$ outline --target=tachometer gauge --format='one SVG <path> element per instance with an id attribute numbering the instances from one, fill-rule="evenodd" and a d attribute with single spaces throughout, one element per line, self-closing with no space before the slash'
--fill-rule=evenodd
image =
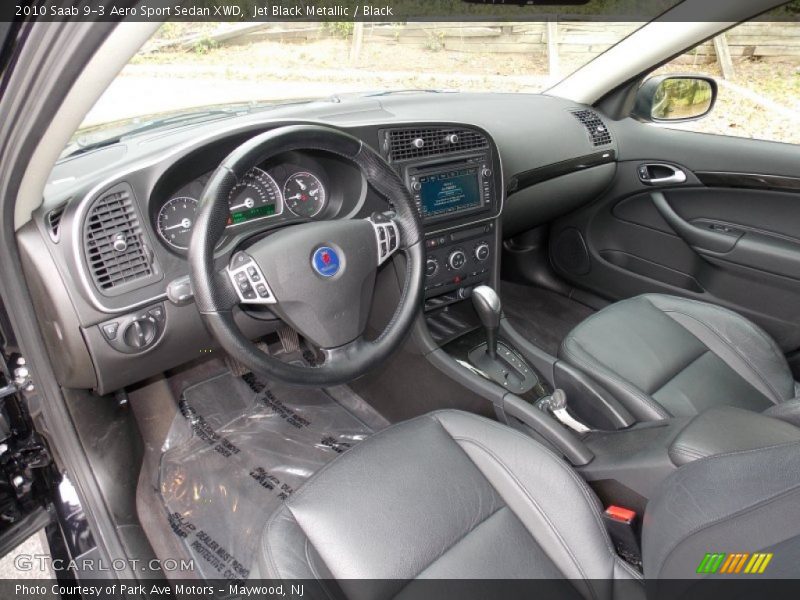
<path id="1" fill-rule="evenodd" d="M 236 225 L 254 220 L 272 216 L 278 214 L 282 211 L 283 198 L 279 186 L 269 174 L 259 168 L 253 168 L 245 176 L 232 190 L 229 199 L 230 216 L 227 225 Z"/>
<path id="2" fill-rule="evenodd" d="M 184 250 L 188 249 L 190 241 L 198 203 L 194 198 L 181 196 L 170 199 L 160 209 L 157 219 L 157 231 L 164 241 L 175 249 Z"/>
<path id="3" fill-rule="evenodd" d="M 319 178 L 308 172 L 297 172 L 288 178 L 284 187 L 284 196 L 286 204 L 290 211 L 301 217 L 314 217 L 322 211 L 326 202 L 326 191 Z"/>

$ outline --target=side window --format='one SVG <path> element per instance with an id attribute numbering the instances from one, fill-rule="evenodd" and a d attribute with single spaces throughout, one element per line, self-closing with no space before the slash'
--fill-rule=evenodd
<path id="1" fill-rule="evenodd" d="M 744 22 L 711 41 L 701 44 L 654 72 L 651 76 L 673 73 L 686 73 L 708 75 L 717 81 L 719 94 L 716 105 L 711 113 L 698 121 L 659 124 L 658 126 L 722 135 L 800 144 L 800 21 L 759 21 Z"/>

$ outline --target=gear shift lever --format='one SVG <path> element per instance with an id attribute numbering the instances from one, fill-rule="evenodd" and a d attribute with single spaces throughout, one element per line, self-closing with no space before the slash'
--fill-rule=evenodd
<path id="1" fill-rule="evenodd" d="M 485 285 L 474 287 L 471 293 L 472 302 L 485 332 L 486 343 L 475 346 L 468 354 L 469 364 L 478 369 L 480 374 L 515 394 L 525 394 L 535 387 L 539 380 L 534 368 L 529 365 L 519 354 L 509 347 L 507 342 L 498 340 L 502 307 L 499 296 L 493 288 Z"/>
<path id="2" fill-rule="evenodd" d="M 500 324 L 502 305 L 499 297 L 495 290 L 488 286 L 482 285 L 472 289 L 471 297 L 474 307 L 485 330 L 487 342 L 487 355 L 493 360 L 497 358 L 497 334 Z"/>

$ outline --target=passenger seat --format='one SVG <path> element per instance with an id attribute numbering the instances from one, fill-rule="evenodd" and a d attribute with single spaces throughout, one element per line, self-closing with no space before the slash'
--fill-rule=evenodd
<path id="1" fill-rule="evenodd" d="M 561 344 L 558 357 L 590 376 L 615 396 L 639 422 L 695 415 L 713 406 L 732 406 L 760 412 L 800 425 L 800 386 L 794 379 L 784 354 L 773 339 L 758 326 L 734 312 L 708 303 L 661 294 L 647 294 L 618 302 L 589 317 L 572 330 Z"/>

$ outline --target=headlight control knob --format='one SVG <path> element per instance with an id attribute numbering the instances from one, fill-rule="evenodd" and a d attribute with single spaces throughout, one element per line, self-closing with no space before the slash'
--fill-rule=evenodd
<path id="1" fill-rule="evenodd" d="M 155 338 L 158 332 L 158 326 L 154 318 L 149 317 L 141 319 L 136 319 L 128 325 L 123 333 L 123 340 L 126 345 L 132 348 L 141 349 L 145 348 L 151 344 Z"/>

